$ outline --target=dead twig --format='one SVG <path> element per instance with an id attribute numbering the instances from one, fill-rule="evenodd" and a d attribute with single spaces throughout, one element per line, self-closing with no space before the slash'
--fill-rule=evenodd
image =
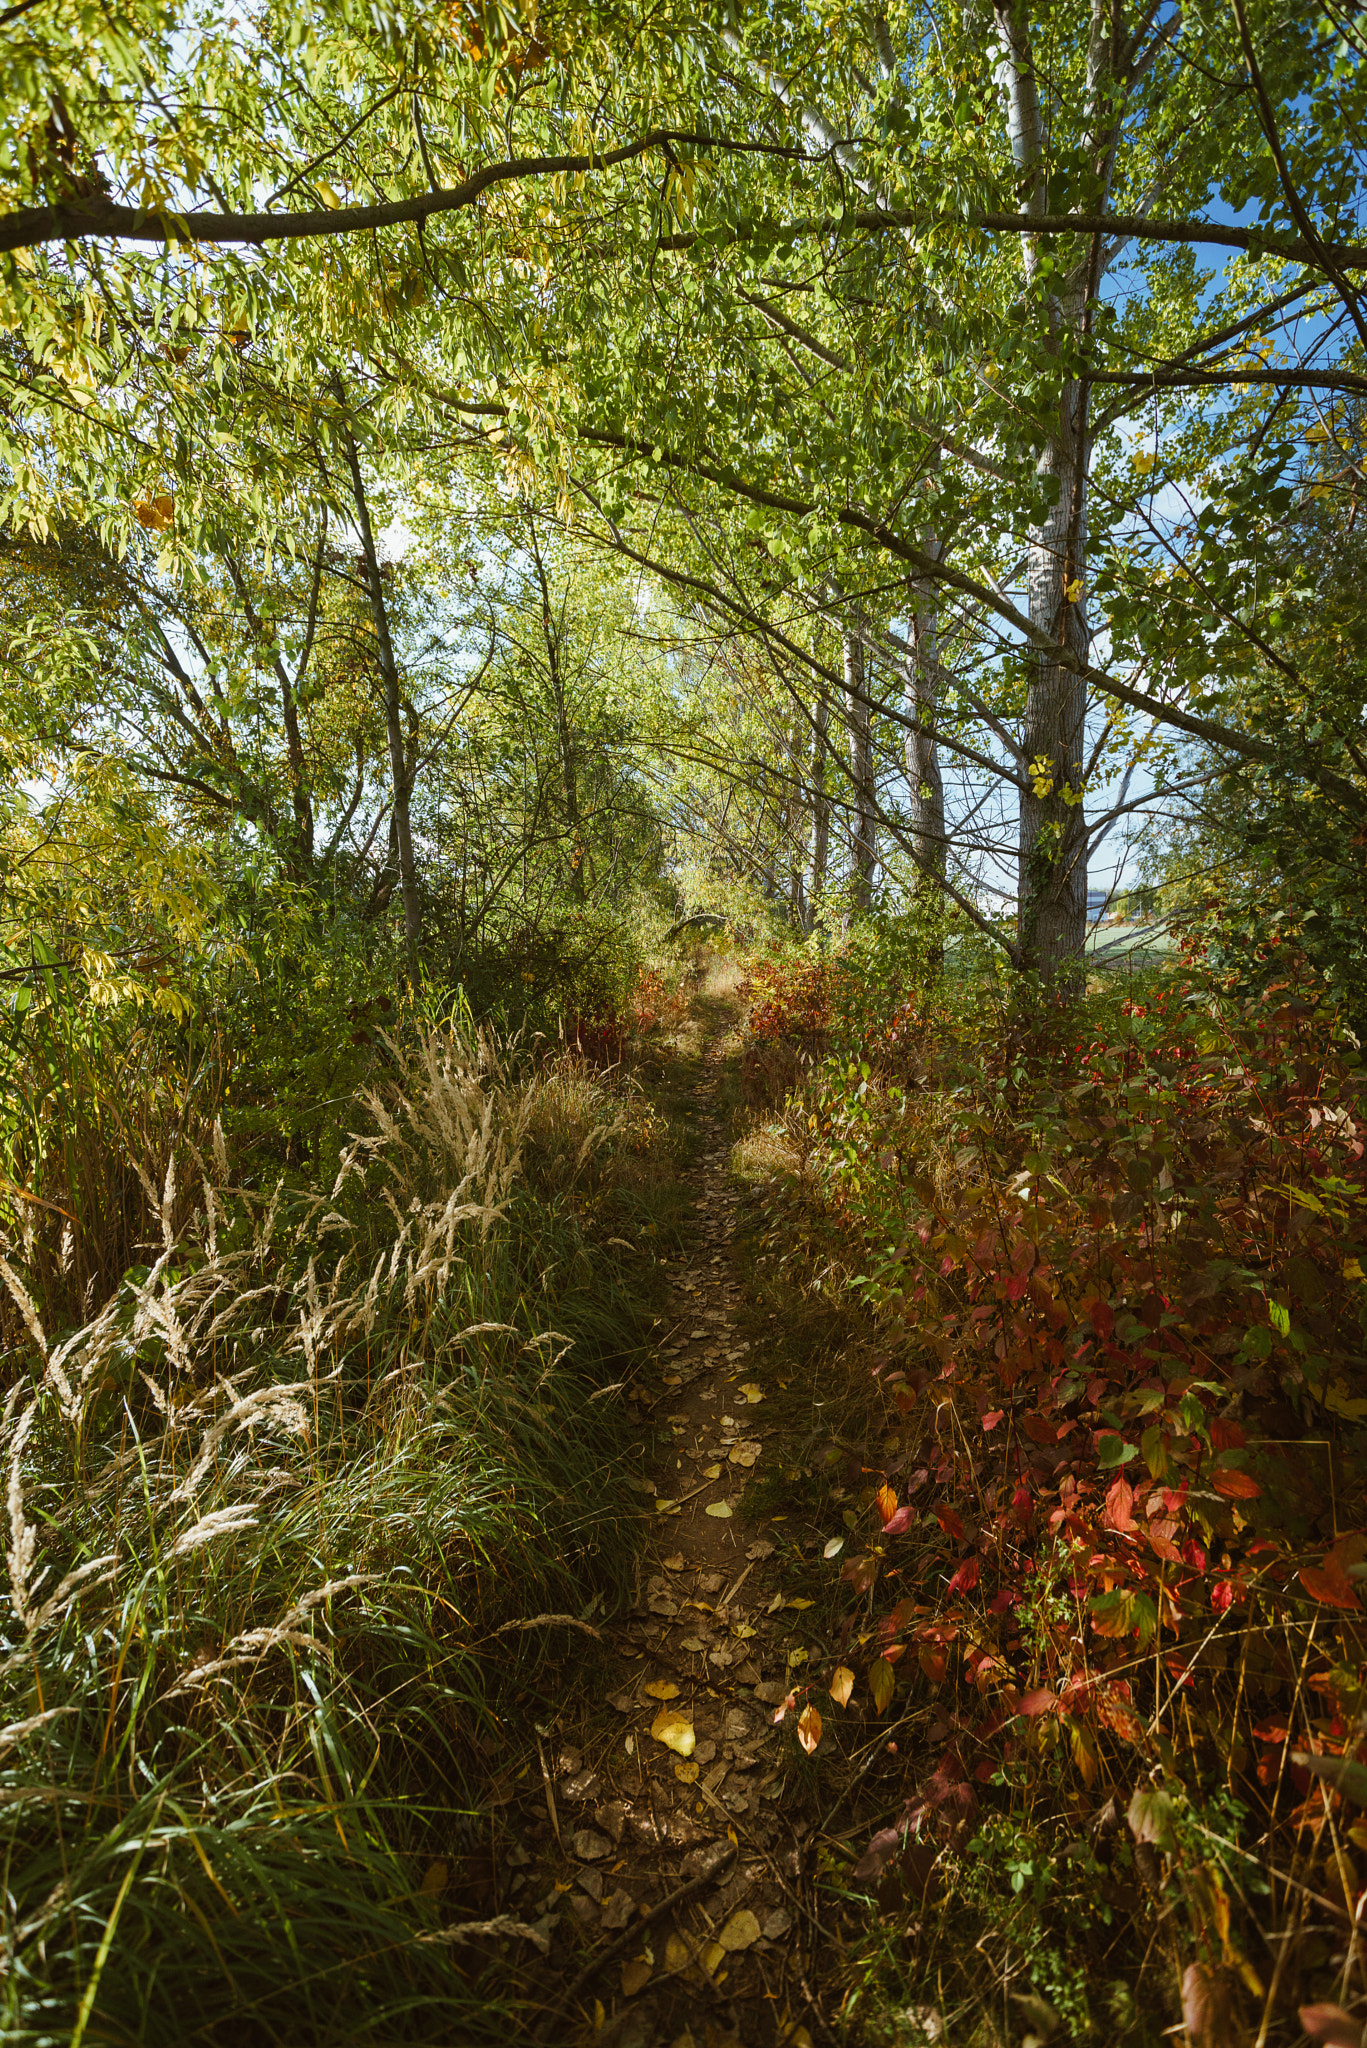
<path id="1" fill-rule="evenodd" d="M 735 1843 L 727 1843 L 724 1852 L 701 1873 L 677 1889 L 639 1918 L 584 1967 L 556 2006 L 545 2015 L 535 2037 L 539 2041 L 546 2041 L 565 2010 L 574 2004 L 583 1991 L 607 1965 L 639 1939 L 641 1931 L 714 1882 L 735 1858 L 737 1851 Z"/>

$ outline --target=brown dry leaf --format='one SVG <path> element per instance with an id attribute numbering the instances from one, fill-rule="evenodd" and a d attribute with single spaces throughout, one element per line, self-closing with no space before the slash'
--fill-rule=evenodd
<path id="1" fill-rule="evenodd" d="M 731 1506 L 728 1502 L 722 1501 L 708 1504 L 705 1510 L 707 1516 L 719 1519 L 727 1519 L 731 1518 L 733 1511 Z"/>
<path id="2" fill-rule="evenodd" d="M 717 1938 L 721 1947 L 728 1952 L 740 1951 L 747 1948 L 760 1938 L 761 1931 L 757 1916 L 748 1908 L 741 1908 L 734 1912 L 720 1930 Z"/>
<path id="3" fill-rule="evenodd" d="M 687 1784 L 695 1783 L 698 1779 L 700 1774 L 700 1765 L 694 1761 L 675 1763 L 673 1768 L 674 1776 L 680 1783 Z"/>
<path id="4" fill-rule="evenodd" d="M 695 1654 L 705 1651 L 708 1645 L 704 1639 L 695 1635 L 682 1638 L 681 1648 Z"/>
<path id="5" fill-rule="evenodd" d="M 628 1998 L 635 1996 L 649 1982 L 653 1972 L 653 1964 L 643 1958 L 636 1958 L 623 1964 L 621 1973 L 622 1994 Z"/>
<path id="6" fill-rule="evenodd" d="M 773 1554 L 776 1547 L 774 1541 L 767 1539 L 761 1539 L 747 1547 L 745 1555 L 748 1562 L 757 1562 L 766 1559 Z"/>
<path id="7" fill-rule="evenodd" d="M 760 1456 L 761 1446 L 757 1443 L 747 1441 L 736 1445 L 729 1453 L 729 1462 L 745 1469 L 752 1468 Z"/>
<path id="8" fill-rule="evenodd" d="M 647 1684 L 643 1689 L 646 1695 L 660 1701 L 666 1701 L 679 1697 L 680 1688 L 670 1680 L 658 1679 Z"/>
<path id="9" fill-rule="evenodd" d="M 696 1744 L 696 1733 L 693 1725 L 687 1717 L 677 1711 L 663 1707 L 650 1728 L 650 1734 L 654 1740 L 685 1759 L 691 1757 Z"/>
<path id="10" fill-rule="evenodd" d="M 832 1675 L 829 1688 L 830 1695 L 839 1707 L 847 1706 L 852 1695 L 854 1686 L 854 1673 L 847 1667 L 839 1666 Z"/>

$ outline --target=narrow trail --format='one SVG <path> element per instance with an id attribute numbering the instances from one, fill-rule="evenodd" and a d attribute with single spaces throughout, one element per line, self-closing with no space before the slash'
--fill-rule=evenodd
<path id="1" fill-rule="evenodd" d="M 773 1723 L 785 1695 L 794 1616 L 781 1590 L 775 1534 L 743 1518 L 746 1483 L 763 1468 L 776 1431 L 766 1421 L 766 1364 L 737 1326 L 744 1295 L 731 1250 L 740 1197 L 729 1175 L 730 1141 L 721 1102 L 723 1006 L 697 1004 L 710 1033 L 701 1054 L 695 1115 L 701 1154 L 682 1177 L 692 1190 L 697 1231 L 674 1271 L 669 1309 L 652 1354 L 628 1395 L 642 1426 L 641 1492 L 654 1512 L 631 1610 L 604 1626 L 606 1713 L 587 1710 L 571 1741 L 561 1725 L 538 1737 L 541 1799 L 520 1798 L 521 1839 L 503 1853 L 494 1886 L 498 1908 L 531 1925 L 549 1950 L 528 1974 L 529 2041 L 594 2043 L 594 2048 L 807 2048 L 824 2033 L 810 1989 L 810 1960 L 817 1931 L 803 1850 L 809 1824 L 789 1821 L 780 1804 L 788 1736 Z"/>

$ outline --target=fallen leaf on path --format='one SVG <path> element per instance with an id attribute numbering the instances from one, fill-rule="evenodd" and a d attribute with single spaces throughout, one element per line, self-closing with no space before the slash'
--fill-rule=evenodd
<path id="1" fill-rule="evenodd" d="M 572 1838 L 571 1847 L 574 1855 L 584 1861 L 596 1861 L 610 1853 L 612 1846 L 608 1838 L 586 1829 L 577 1831 Z"/>
<path id="2" fill-rule="evenodd" d="M 661 1709 L 650 1729 L 650 1734 L 654 1740 L 684 1758 L 691 1757 L 696 1744 L 696 1735 L 693 1723 L 684 1715 L 667 1707 Z"/>
<path id="3" fill-rule="evenodd" d="M 711 1941 L 703 1948 L 699 1956 L 699 1961 L 709 1977 L 714 1977 L 721 1963 L 725 1960 L 727 1952 L 718 1941 Z"/>
<path id="4" fill-rule="evenodd" d="M 765 1397 L 764 1390 L 757 1382 L 742 1383 L 738 1390 L 745 1398 L 749 1404 L 753 1405 L 763 1401 Z"/>
<path id="5" fill-rule="evenodd" d="M 745 1469 L 751 1469 L 759 1458 L 761 1447 L 758 1443 L 745 1442 L 736 1446 L 729 1452 L 729 1462 Z"/>
<path id="6" fill-rule="evenodd" d="M 749 1908 L 740 1908 L 732 1914 L 720 1930 L 717 1938 L 721 1947 L 728 1952 L 736 1952 L 747 1948 L 760 1938 L 761 1931 L 757 1916 Z"/>
<path id="7" fill-rule="evenodd" d="M 649 1981 L 653 1973 L 653 1964 L 643 1958 L 630 1960 L 622 1966 L 621 1977 L 622 1991 L 624 1996 L 629 1998 L 635 1996 Z"/>
<path id="8" fill-rule="evenodd" d="M 808 1599 L 795 1597 L 786 1600 L 787 1609 L 800 1611 L 808 1609 L 814 1604 Z"/>
<path id="9" fill-rule="evenodd" d="M 745 1554 L 747 1561 L 752 1562 L 762 1561 L 772 1555 L 776 1547 L 774 1541 L 762 1539 L 747 1547 Z"/>
<path id="10" fill-rule="evenodd" d="M 709 1646 L 706 1640 L 697 1636 L 690 1636 L 682 1639 L 681 1648 L 694 1654 L 702 1653 Z"/>
<path id="11" fill-rule="evenodd" d="M 692 1784 L 698 1780 L 700 1773 L 700 1765 L 695 1761 L 676 1763 L 673 1769 L 676 1780 L 684 1784 Z"/>
<path id="12" fill-rule="evenodd" d="M 799 1742 L 807 1754 L 813 1754 L 821 1739 L 822 1731 L 822 1721 L 819 1712 L 814 1706 L 809 1704 L 803 1711 L 798 1720 L 797 1729 Z"/>
<path id="13" fill-rule="evenodd" d="M 830 1539 L 824 1547 L 823 1557 L 828 1560 L 832 1559 L 843 1550 L 847 1538 L 843 1536 Z"/>
<path id="14" fill-rule="evenodd" d="M 703 1469 L 701 1476 L 705 1479 L 710 1480 L 716 1480 L 721 1474 L 721 1464 L 715 1463 L 710 1466 Z"/>
<path id="15" fill-rule="evenodd" d="M 685 1559 L 681 1553 L 676 1553 L 662 1560 L 664 1568 L 671 1571 L 680 1571 L 684 1569 Z"/>
<path id="16" fill-rule="evenodd" d="M 677 1515 L 680 1511 L 680 1505 L 677 1501 L 669 1499 L 657 1499 L 655 1504 L 657 1514 L 666 1516 Z"/>
<path id="17" fill-rule="evenodd" d="M 672 1973 L 680 1972 L 688 1968 L 693 1960 L 693 1948 L 686 1939 L 676 1932 L 671 1932 L 666 1941 L 665 1954 L 665 1968 Z"/>
<path id="18" fill-rule="evenodd" d="M 854 1684 L 854 1673 L 847 1667 L 839 1666 L 832 1675 L 829 1688 L 830 1695 L 841 1708 L 847 1706 L 852 1695 Z"/>
<path id="19" fill-rule="evenodd" d="M 730 1519 L 733 1512 L 731 1505 L 727 1502 L 723 1501 L 708 1504 L 705 1510 L 707 1516 L 719 1519 Z"/>
<path id="20" fill-rule="evenodd" d="M 660 1679 L 649 1683 L 643 1688 L 647 1696 L 662 1701 L 670 1700 L 679 1697 L 680 1688 L 671 1681 Z"/>
<path id="21" fill-rule="evenodd" d="M 758 1632 L 751 1626 L 741 1621 L 733 1625 L 732 1634 L 740 1640 L 748 1640 L 753 1638 Z"/>

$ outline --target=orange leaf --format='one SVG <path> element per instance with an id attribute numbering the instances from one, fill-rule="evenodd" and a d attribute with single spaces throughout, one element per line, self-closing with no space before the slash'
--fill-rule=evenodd
<path id="1" fill-rule="evenodd" d="M 1120 1531 L 1128 1530 L 1134 1526 L 1133 1505 L 1133 1489 L 1123 1477 L 1116 1480 L 1109 1490 L 1101 1519 L 1104 1526 Z"/>
<path id="2" fill-rule="evenodd" d="M 898 1503 L 896 1492 L 885 1484 L 877 1488 L 876 1503 L 881 1520 L 885 1527 L 893 1518 L 897 1511 Z"/>
<path id="3" fill-rule="evenodd" d="M 1223 1497 L 1232 1500 L 1249 1500 L 1260 1496 L 1262 1487 L 1246 1473 L 1233 1468 L 1222 1468 L 1211 1473 L 1211 1482 L 1214 1490 Z"/>
<path id="4" fill-rule="evenodd" d="M 1299 1572 L 1300 1582 L 1311 1597 L 1322 1603 L 1345 1610 L 1360 1611 L 1359 1603 L 1342 1572 L 1306 1567 Z"/>
<path id="5" fill-rule="evenodd" d="M 830 1697 L 842 1708 L 847 1706 L 852 1695 L 854 1686 L 854 1673 L 847 1667 L 839 1666 L 832 1675 L 829 1687 Z"/>
<path id="6" fill-rule="evenodd" d="M 809 1755 L 814 1752 L 820 1741 L 822 1733 L 822 1722 L 820 1714 L 814 1705 L 808 1704 L 799 1717 L 797 1725 L 798 1740 L 803 1748 Z"/>

